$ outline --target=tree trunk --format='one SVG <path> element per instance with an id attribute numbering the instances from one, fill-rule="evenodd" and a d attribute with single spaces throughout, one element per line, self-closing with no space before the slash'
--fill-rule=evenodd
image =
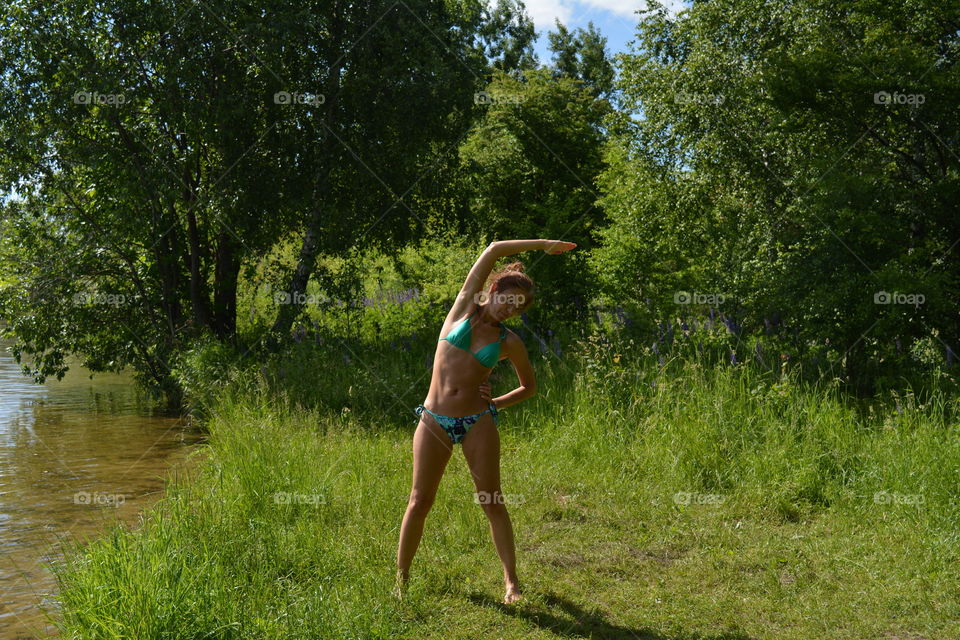
<path id="1" fill-rule="evenodd" d="M 213 319 L 211 327 L 217 336 L 222 339 L 231 338 L 236 334 L 236 307 L 239 261 L 237 256 L 238 246 L 231 232 L 223 228 L 217 237 L 214 289 Z"/>
<path id="2" fill-rule="evenodd" d="M 330 209 L 325 204 L 327 178 L 332 168 L 332 155 L 329 151 L 329 144 L 340 144 L 336 140 L 330 141 L 330 136 L 324 135 L 326 151 L 321 157 L 321 170 L 315 183 L 313 191 L 314 202 L 318 203 L 311 212 L 306 222 L 303 242 L 298 258 L 298 262 L 287 291 L 286 304 L 280 304 L 276 320 L 272 328 L 272 333 L 276 336 L 288 335 L 295 318 L 301 310 L 302 305 L 298 296 L 305 293 L 308 281 L 313 272 L 323 230 L 324 214 Z M 324 87 L 327 107 L 324 126 L 333 129 L 336 125 L 336 116 L 341 76 L 345 55 L 341 55 L 331 69 Z M 334 3 L 330 46 L 330 51 L 337 51 L 343 39 L 343 22 L 338 3 Z"/>
<path id="3" fill-rule="evenodd" d="M 175 216 L 171 225 L 166 227 L 172 221 L 162 216 L 162 209 L 158 219 L 159 224 L 158 229 L 162 235 L 157 240 L 153 247 L 156 262 L 160 281 L 164 312 L 166 316 L 169 330 L 169 340 L 172 344 L 176 340 L 178 331 L 182 324 L 182 309 L 179 297 L 179 283 L 175 236 L 177 225 Z"/>
<path id="4" fill-rule="evenodd" d="M 279 306 L 277 318 L 272 329 L 273 333 L 280 335 L 285 335 L 289 333 L 294 319 L 302 307 L 302 296 L 306 291 L 307 284 L 315 266 L 315 262 L 319 247 L 319 238 L 322 231 L 323 213 L 323 208 L 318 206 L 314 210 L 307 223 L 303 242 L 295 271 L 283 302 Z"/>
<path id="5" fill-rule="evenodd" d="M 211 327 L 209 301 L 205 276 L 201 268 L 201 248 L 198 227 L 195 212 L 191 209 L 192 203 L 186 202 L 188 208 L 187 215 L 188 222 L 190 270 L 190 294 L 193 322 L 198 327 Z"/>

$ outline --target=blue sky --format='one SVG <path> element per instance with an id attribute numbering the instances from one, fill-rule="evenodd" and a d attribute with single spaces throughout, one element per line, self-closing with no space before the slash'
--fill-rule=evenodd
<path id="1" fill-rule="evenodd" d="M 551 57 L 548 48 L 547 32 L 555 29 L 555 17 L 571 31 L 579 27 L 585 28 L 591 20 L 595 26 L 607 39 L 607 50 L 609 55 L 628 51 L 628 42 L 635 38 L 635 28 L 639 17 L 634 12 L 647 6 L 646 0 L 524 0 L 526 11 L 533 21 L 539 37 L 534 48 L 542 63 L 550 63 Z M 690 5 L 682 0 L 660 0 L 672 15 Z"/>

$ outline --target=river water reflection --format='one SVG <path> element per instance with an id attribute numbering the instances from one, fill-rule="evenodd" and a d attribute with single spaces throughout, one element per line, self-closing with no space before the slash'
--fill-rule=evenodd
<path id="1" fill-rule="evenodd" d="M 57 587 L 54 575 L 46 565 L 61 558 L 59 539 L 85 540 L 98 535 L 119 519 L 129 527 L 137 527 L 140 512 L 161 497 L 167 476 L 182 478 L 196 465 L 197 458 L 186 459 L 205 438 L 184 419 L 155 412 L 148 399 L 134 389 L 131 375 L 95 374 L 73 367 L 63 380 L 38 385 L 23 375 L 8 349 L 12 342 L 0 340 L 0 639 L 55 637 L 56 628 L 48 623 L 42 609 L 55 615 L 56 605 L 51 596 Z"/>

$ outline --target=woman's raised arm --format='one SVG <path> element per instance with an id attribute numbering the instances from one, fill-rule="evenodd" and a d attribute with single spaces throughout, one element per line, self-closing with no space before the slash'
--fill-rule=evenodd
<path id="1" fill-rule="evenodd" d="M 557 254 L 574 248 L 576 244 L 562 241 L 539 239 L 529 239 L 525 240 L 505 240 L 491 242 L 484 250 L 469 272 L 447 316 L 447 320 L 455 319 L 464 315 L 476 299 L 477 294 L 481 291 L 497 260 L 502 257 L 530 250 L 543 250 L 551 254 Z"/>

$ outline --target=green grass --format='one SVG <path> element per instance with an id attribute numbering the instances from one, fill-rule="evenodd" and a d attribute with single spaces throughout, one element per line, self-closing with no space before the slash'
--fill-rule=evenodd
<path id="1" fill-rule="evenodd" d="M 341 371 L 303 355 L 285 360 L 286 392 L 252 381 L 239 393 L 224 392 L 209 416 L 210 444 L 197 478 L 173 485 L 136 532 L 117 529 L 70 554 L 60 570 L 64 638 L 427 638 L 858 639 L 960 638 L 960 583 L 957 579 L 960 476 L 960 433 L 954 421 L 957 401 L 936 393 L 921 405 L 909 395 L 898 411 L 879 401 L 861 413 L 831 388 L 801 388 L 790 374 L 775 380 L 743 368 L 673 360 L 663 369 L 648 358 L 623 362 L 582 352 L 561 364 L 556 358 L 538 360 L 539 395 L 501 414 L 503 489 L 518 501 L 509 507 L 517 538 L 519 575 L 527 598 L 520 606 L 502 607 L 502 573 L 482 510 L 473 501 L 470 475 L 458 447 L 448 468 L 413 565 L 409 598 L 401 604 L 390 598 L 398 533 L 411 479 L 412 406 L 422 398 L 429 376 L 403 394 L 413 381 L 403 359 L 390 356 L 364 372 L 355 362 L 347 392 Z M 276 492 L 316 496 L 317 504 L 276 504 Z"/>

